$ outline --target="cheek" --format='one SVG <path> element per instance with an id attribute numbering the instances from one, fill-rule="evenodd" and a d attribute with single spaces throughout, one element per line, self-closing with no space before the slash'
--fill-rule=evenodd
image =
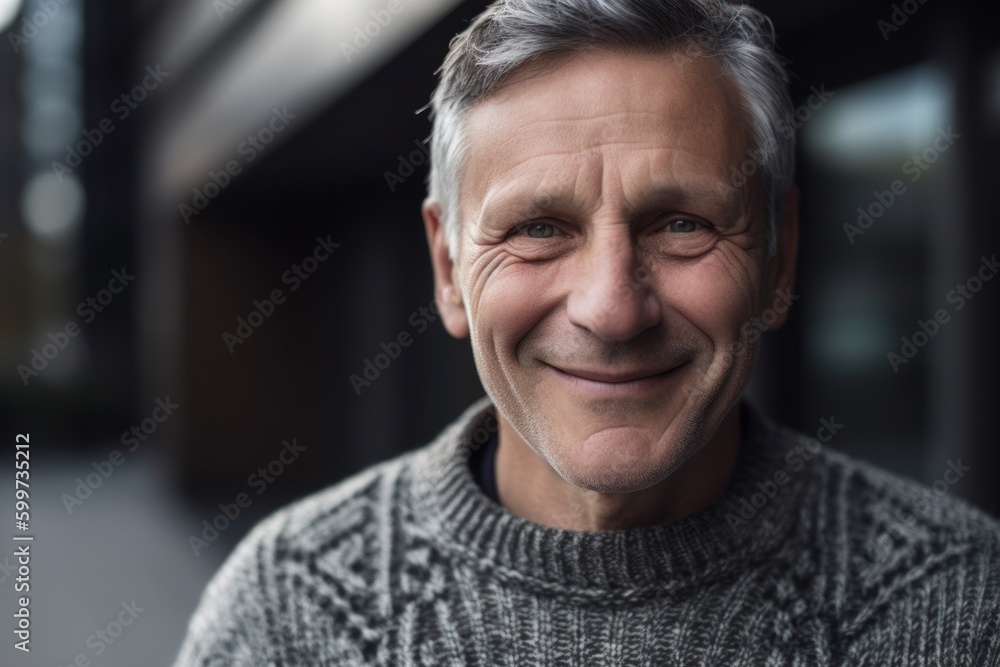
<path id="1" fill-rule="evenodd" d="M 680 312 L 685 318 L 706 335 L 717 342 L 738 340 L 743 324 L 751 319 L 756 308 L 758 299 L 757 272 L 753 270 L 752 261 L 714 252 L 697 262 L 685 263 L 665 272 L 661 287 L 671 307 Z"/>
<path id="2" fill-rule="evenodd" d="M 551 263 L 533 264 L 502 260 L 473 291 L 470 312 L 473 344 L 485 352 L 489 351 L 500 359 L 507 358 L 515 354 L 517 345 L 559 302 L 555 265 Z"/>

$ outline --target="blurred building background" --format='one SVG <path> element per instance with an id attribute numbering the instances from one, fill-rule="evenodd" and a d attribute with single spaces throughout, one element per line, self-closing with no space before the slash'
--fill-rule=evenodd
<path id="1" fill-rule="evenodd" d="M 466 342 L 450 340 L 431 312 L 432 282 L 419 209 L 426 173 L 427 102 L 450 38 L 487 4 L 486 0 L 399 0 L 391 14 L 387 0 L 178 0 L 172 1 L 0 0 L 0 421 L 5 439 L 30 432 L 33 451 L 37 646 L 29 659 L 4 645 L 2 664 L 69 664 L 80 653 L 105 666 L 169 664 L 206 580 L 255 521 L 277 507 L 430 439 L 482 392 Z M 829 445 L 927 483 L 937 482 L 958 458 L 971 469 L 946 490 L 998 516 L 997 323 L 1000 281 L 978 282 L 979 267 L 999 251 L 1000 42 L 973 2 L 762 1 L 755 3 L 773 18 L 792 71 L 803 207 L 797 296 L 789 326 L 768 336 L 750 393 L 771 415 L 809 434 L 831 417 L 845 427 Z M 113 645 L 88 640 L 133 599 L 145 610 Z M 13 608 L 13 587 L 0 556 L 0 609 Z M 387 364 L 381 354 L 404 331 L 414 340 Z M 243 492 L 253 501 L 231 520 L 215 520 Z M 279 462 L 285 441 L 306 448 L 290 463 Z M 0 478 L 0 498 L 13 497 L 12 473 Z"/>

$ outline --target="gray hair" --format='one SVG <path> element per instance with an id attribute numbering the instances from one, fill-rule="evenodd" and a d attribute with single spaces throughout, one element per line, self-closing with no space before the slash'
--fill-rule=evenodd
<path id="1" fill-rule="evenodd" d="M 665 53 L 685 48 L 688 54 L 714 57 L 736 82 L 751 129 L 753 146 L 744 164 L 733 167 L 730 184 L 740 188 L 759 168 L 768 225 L 769 254 L 776 254 L 777 220 L 781 217 L 784 194 L 793 181 L 795 135 L 790 122 L 793 112 L 783 60 L 775 53 L 775 33 L 770 19 L 759 10 L 718 0 L 496 0 L 464 31 L 452 38 L 449 51 L 439 71 L 440 79 L 431 99 L 432 133 L 430 151 L 429 197 L 440 202 L 448 249 L 454 259 L 459 243 L 459 197 L 461 169 L 465 153 L 464 118 L 472 106 L 499 88 L 507 77 L 522 67 L 543 58 L 602 46 L 628 53 Z"/>

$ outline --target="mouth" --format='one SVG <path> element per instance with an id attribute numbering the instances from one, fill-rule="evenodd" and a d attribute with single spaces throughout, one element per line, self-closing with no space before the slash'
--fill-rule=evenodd
<path id="1" fill-rule="evenodd" d="M 669 372 L 674 369 L 658 370 L 649 370 L 641 369 L 630 371 L 624 371 L 614 372 L 601 369 L 574 369 L 551 366 L 556 370 L 565 374 L 589 381 L 613 384 L 620 384 L 653 378 Z"/>
<path id="2" fill-rule="evenodd" d="M 606 369 L 558 367 L 550 364 L 545 364 L 555 378 L 572 391 L 591 397 L 600 398 L 647 398 L 659 395 L 671 384 L 677 373 L 688 362 L 683 362 L 668 368 L 610 370 Z"/>

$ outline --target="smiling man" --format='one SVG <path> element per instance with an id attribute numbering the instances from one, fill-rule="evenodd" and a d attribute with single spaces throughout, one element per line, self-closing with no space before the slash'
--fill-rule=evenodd
<path id="1" fill-rule="evenodd" d="M 450 334 L 468 339 L 486 395 L 428 446 L 286 508 L 256 528 L 210 584 L 177 665 L 910 665 L 994 665 L 999 658 L 1000 528 L 978 511 L 823 448 L 815 441 L 778 426 L 740 400 L 755 363 L 760 320 L 780 327 L 792 302 L 798 233 L 798 194 L 792 183 L 794 138 L 783 132 L 792 110 L 768 21 L 755 9 L 697 0 L 499 0 L 452 43 L 435 96 L 430 194 L 423 208 L 440 314 Z M 846 428 L 834 419 L 823 422 L 824 441 Z"/>
<path id="2" fill-rule="evenodd" d="M 678 519 L 708 504 L 728 480 L 740 446 L 739 412 L 732 409 L 751 373 L 753 354 L 730 354 L 747 320 L 792 284 L 796 228 L 794 202 L 785 208 L 778 254 L 769 258 L 767 213 L 750 192 L 730 186 L 730 165 L 739 164 L 751 148 L 737 88 L 716 60 L 687 52 L 629 53 L 593 48 L 545 59 L 511 75 L 500 90 L 468 112 L 463 129 L 466 147 L 452 234 L 439 200 L 431 199 L 424 207 L 444 322 L 452 336 L 470 336 L 480 378 L 498 410 L 500 429 L 496 481 L 503 506 L 538 523 L 580 530 L 601 530 Z M 559 520 L 573 506 L 578 520 Z"/>

